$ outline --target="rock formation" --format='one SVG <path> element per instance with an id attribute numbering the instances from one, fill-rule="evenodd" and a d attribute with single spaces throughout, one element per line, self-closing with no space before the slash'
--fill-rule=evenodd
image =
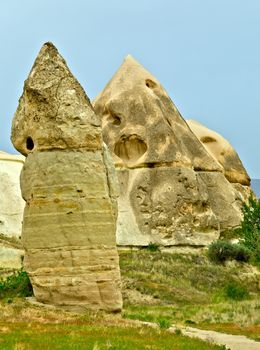
<path id="1" fill-rule="evenodd" d="M 203 125 L 196 121 L 192 120 L 187 120 L 187 123 L 193 132 L 199 139 L 206 149 L 223 168 L 224 174 L 228 181 L 232 183 L 239 183 L 246 186 L 250 186 L 250 179 L 237 153 L 227 140 L 222 136 L 214 131 L 209 129 Z"/>
<path id="2" fill-rule="evenodd" d="M 21 175 L 21 183 L 22 195 L 26 202 L 23 225 L 22 240 L 25 250 L 24 264 L 32 283 L 36 299 L 41 302 L 57 305 L 76 311 L 83 311 L 88 308 L 105 310 L 115 312 L 121 310 L 122 304 L 119 264 L 115 238 L 117 208 L 116 207 L 116 188 L 112 165 L 103 144 L 99 117 L 96 116 L 85 92 L 69 70 L 64 60 L 51 43 L 46 43 L 41 50 L 24 85 L 24 91 L 14 118 L 12 128 L 12 141 L 16 149 L 27 157 Z"/>
<path id="3" fill-rule="evenodd" d="M 95 111 L 102 119 L 103 137 L 113 155 L 119 179 L 121 191 L 119 201 L 119 213 L 117 231 L 117 244 L 122 245 L 146 245 L 153 241 L 166 246 L 177 245 L 189 245 L 198 246 L 207 244 L 218 237 L 220 230 L 232 228 L 239 225 L 241 217 L 240 207 L 242 199 L 241 195 L 229 182 L 224 175 L 223 165 L 209 153 L 190 129 L 161 85 L 152 75 L 129 55 L 118 71 L 93 103 Z"/>
<path id="4" fill-rule="evenodd" d="M 23 254 L 20 238 L 22 227 L 22 219 L 24 206 L 24 202 L 21 196 L 20 191 L 19 177 L 24 161 L 24 157 L 19 155 L 12 155 L 4 152 L 0 152 L 0 268 L 21 268 L 21 258 Z"/>
<path id="5" fill-rule="evenodd" d="M 238 155 L 234 148 L 231 145 L 224 137 L 214 131 L 209 129 L 203 125 L 196 121 L 192 120 L 187 120 L 187 123 L 193 132 L 198 138 L 205 148 L 219 164 L 223 167 L 223 171 L 225 176 L 235 189 L 240 197 L 242 201 L 246 201 L 250 195 L 254 195 L 250 186 L 251 180 Z"/>

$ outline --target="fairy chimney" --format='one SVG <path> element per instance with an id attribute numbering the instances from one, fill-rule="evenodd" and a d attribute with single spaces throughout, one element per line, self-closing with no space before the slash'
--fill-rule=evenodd
<path id="1" fill-rule="evenodd" d="M 25 81 L 23 94 L 13 120 L 12 131 L 12 141 L 16 149 L 27 157 L 21 175 L 21 185 L 22 195 L 26 203 L 23 222 L 22 239 L 25 251 L 24 266 L 30 277 L 36 299 L 41 302 L 61 306 L 65 308 L 81 312 L 87 309 L 101 309 L 113 312 L 120 311 L 122 307 L 119 264 L 115 238 L 117 209 L 116 204 L 116 187 L 113 169 L 102 140 L 100 120 L 94 112 L 89 100 L 80 84 L 71 73 L 62 57 L 52 43 L 45 43 L 40 51 L 27 80 Z"/>
<path id="2" fill-rule="evenodd" d="M 153 242 L 166 246 L 181 245 L 201 246 L 206 245 L 219 237 L 220 231 L 238 226 L 241 219 L 241 213 L 240 209 L 242 198 L 236 190 L 225 177 L 222 165 L 209 153 L 191 130 L 158 80 L 154 77 L 131 56 L 127 56 L 122 65 L 104 89 L 93 102 L 95 112 L 101 117 L 103 135 L 104 139 L 113 155 L 121 188 L 119 200 L 119 213 L 117 231 L 117 244 L 122 245 L 135 245 L 143 246 Z"/>

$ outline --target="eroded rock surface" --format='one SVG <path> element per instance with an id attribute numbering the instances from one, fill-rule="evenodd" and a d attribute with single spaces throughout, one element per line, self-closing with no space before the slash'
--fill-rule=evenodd
<path id="1" fill-rule="evenodd" d="M 24 161 L 24 157 L 19 155 L 12 155 L 4 152 L 0 152 L 0 268 L 17 268 L 21 267 L 21 258 L 23 254 L 20 240 L 22 229 L 22 224 L 23 212 L 25 203 L 21 196 L 20 185 L 20 174 Z"/>
<path id="2" fill-rule="evenodd" d="M 117 231 L 117 244 L 122 245 L 146 245 L 153 241 L 166 246 L 177 245 L 205 245 L 218 237 L 220 230 L 235 227 L 239 225 L 241 218 L 240 206 L 243 198 L 233 185 L 224 176 L 225 171 L 219 160 L 208 151 L 191 130 L 159 82 L 146 70 L 129 55 L 117 72 L 93 103 L 96 112 L 102 120 L 103 137 L 113 155 L 120 184 L 119 213 Z"/>
<path id="3" fill-rule="evenodd" d="M 70 72 L 64 60 L 51 43 L 46 43 L 42 48 L 24 85 L 24 91 L 13 121 L 12 134 L 12 141 L 17 150 L 27 156 L 21 176 L 22 195 L 26 202 L 23 226 L 22 239 L 25 250 L 24 265 L 29 274 L 37 301 L 54 304 L 77 311 L 83 311 L 89 308 L 120 312 L 122 305 L 119 264 L 115 236 L 117 210 L 116 205 L 116 187 L 112 164 L 109 160 L 103 145 L 99 118 L 95 114 L 87 96 L 78 82 Z"/>
<path id="4" fill-rule="evenodd" d="M 246 186 L 250 186 L 250 180 L 249 176 L 240 159 L 237 153 L 227 140 L 222 136 L 216 132 L 207 128 L 203 125 L 196 121 L 192 120 L 187 120 L 187 123 L 193 132 L 198 138 L 207 150 L 224 169 L 224 173 L 229 182 L 234 183 L 239 183 Z"/>

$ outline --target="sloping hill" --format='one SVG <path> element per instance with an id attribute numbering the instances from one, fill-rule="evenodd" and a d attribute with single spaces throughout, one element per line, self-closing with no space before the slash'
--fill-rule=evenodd
<path id="1" fill-rule="evenodd" d="M 231 261 L 224 265 L 212 264 L 203 253 L 198 254 L 192 253 L 183 254 L 144 250 L 134 251 L 120 251 L 120 263 L 123 286 L 124 316 L 127 318 L 160 323 L 165 322 L 180 325 L 192 325 L 196 327 L 216 330 L 217 327 L 226 333 L 243 334 L 260 341 L 259 309 L 260 305 L 259 298 L 259 289 L 260 273 L 256 266 Z"/>

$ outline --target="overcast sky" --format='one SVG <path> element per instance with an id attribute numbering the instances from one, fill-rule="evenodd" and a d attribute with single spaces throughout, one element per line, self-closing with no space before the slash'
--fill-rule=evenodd
<path id="1" fill-rule="evenodd" d="M 12 117 L 17 107 L 19 97 L 22 93 L 23 82 L 27 77 L 34 60 L 43 43 L 47 41 L 52 41 L 66 60 L 72 72 L 82 84 L 91 100 L 99 93 L 117 70 L 125 56 L 130 53 L 152 73 L 166 89 L 185 119 L 195 119 L 225 136 L 235 148 L 252 178 L 260 178 L 260 0 L 252 0 L 108 0 L 1 0 L 0 5 L 0 40 L 1 44 L 0 65 L 0 149 L 12 153 L 16 153 L 9 140 Z"/>

